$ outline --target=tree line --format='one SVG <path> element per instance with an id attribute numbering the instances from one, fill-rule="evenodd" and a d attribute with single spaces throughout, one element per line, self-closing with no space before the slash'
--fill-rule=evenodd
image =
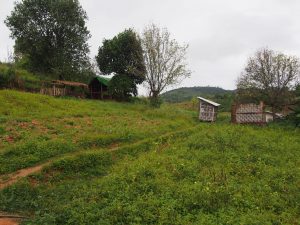
<path id="1" fill-rule="evenodd" d="M 15 41 L 15 60 L 31 71 L 46 74 L 54 74 L 57 79 L 72 80 L 87 80 L 91 75 L 95 75 L 95 69 L 89 57 L 89 47 L 87 42 L 91 35 L 86 25 L 88 17 L 78 0 L 23 0 L 15 3 L 14 9 L 5 21 L 11 32 L 11 36 Z M 109 90 L 115 98 L 123 100 L 137 95 L 137 85 L 144 83 L 148 89 L 150 98 L 153 104 L 159 104 L 159 96 L 168 86 L 176 84 L 191 75 L 186 60 L 188 45 L 180 44 L 172 37 L 167 29 L 158 27 L 153 23 L 144 28 L 143 32 L 139 34 L 133 29 L 127 29 L 110 39 L 103 40 L 96 56 L 97 67 L 103 75 L 114 75 L 110 83 Z M 265 48 L 260 50 L 249 58 L 244 70 L 237 81 L 237 101 L 245 101 L 262 100 L 272 107 L 273 112 L 295 101 L 298 97 L 300 66 L 298 57 L 291 56 Z"/>
<path id="2" fill-rule="evenodd" d="M 82 81 L 88 79 L 88 77 L 95 73 L 93 66 L 89 57 L 89 47 L 87 41 L 91 36 L 86 24 L 88 17 L 78 0 L 55 0 L 51 1 L 45 0 L 24 0 L 20 2 L 16 2 L 13 10 L 10 15 L 6 18 L 5 22 L 11 32 L 11 36 L 15 41 L 14 49 L 15 53 L 15 60 L 31 71 L 46 74 L 54 74 L 57 79 Z M 153 102 L 156 103 L 159 95 L 167 86 L 177 83 L 181 78 L 190 76 L 190 71 L 187 69 L 186 56 L 187 45 L 181 45 L 175 40 L 170 38 L 170 33 L 164 28 L 151 24 L 145 28 L 141 35 L 137 34 L 133 29 L 128 29 L 118 34 L 113 39 L 104 39 L 96 57 L 97 65 L 103 75 L 114 75 L 110 83 L 109 89 L 111 93 L 115 98 L 123 100 L 137 95 L 137 85 L 143 83 L 147 84 L 149 95 Z"/>

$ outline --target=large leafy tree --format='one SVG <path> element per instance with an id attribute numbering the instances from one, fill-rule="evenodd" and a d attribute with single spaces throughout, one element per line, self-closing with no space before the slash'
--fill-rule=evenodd
<path id="1" fill-rule="evenodd" d="M 65 79 L 76 79 L 75 76 L 85 71 L 89 63 L 88 53 L 89 49 L 87 42 L 90 36 L 89 32 L 86 26 L 87 15 L 77 0 L 22 0 L 21 2 L 17 2 L 10 16 L 4 21 L 11 31 L 11 37 L 15 39 L 15 52 L 27 60 L 31 70 L 46 73 L 52 73 L 56 74 L 58 78 Z"/>
<path id="2" fill-rule="evenodd" d="M 100 71 L 105 75 L 115 74 L 116 77 L 110 86 L 110 90 L 114 96 L 115 93 L 119 99 L 125 99 L 131 95 L 137 96 L 137 85 L 142 83 L 145 79 L 145 71 L 146 73 L 143 57 L 143 53 L 140 40 L 135 32 L 131 29 L 127 29 L 113 38 L 109 40 L 104 40 L 102 45 L 99 49 L 98 56 L 97 54 L 96 58 Z M 119 80 L 123 85 L 117 85 Z"/>
<path id="3" fill-rule="evenodd" d="M 294 98 L 292 90 L 294 90 L 299 80 L 300 68 L 300 63 L 298 58 L 273 51 L 269 49 L 263 49 L 256 52 L 254 56 L 250 57 L 245 68 L 245 69 L 239 78 L 237 84 L 238 90 L 238 97 L 243 101 L 244 99 L 249 100 L 263 100 L 273 108 L 273 112 L 285 105 L 290 103 Z"/>

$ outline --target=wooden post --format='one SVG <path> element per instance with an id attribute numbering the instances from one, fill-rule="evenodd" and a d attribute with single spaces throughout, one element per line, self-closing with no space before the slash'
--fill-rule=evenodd
<path id="1" fill-rule="evenodd" d="M 261 120 L 262 123 L 266 122 L 266 120 L 264 112 L 264 102 L 262 101 L 260 101 L 260 107 L 262 118 L 262 122 Z"/>
<path id="2" fill-rule="evenodd" d="M 199 100 L 199 119 L 201 119 L 201 100 Z"/>
<path id="3" fill-rule="evenodd" d="M 103 101 L 103 92 L 102 83 L 101 86 L 101 98 Z"/>
<path id="4" fill-rule="evenodd" d="M 236 123 L 237 122 L 236 119 L 236 113 L 237 105 L 235 104 L 233 104 L 231 108 L 231 121 L 232 123 Z"/>

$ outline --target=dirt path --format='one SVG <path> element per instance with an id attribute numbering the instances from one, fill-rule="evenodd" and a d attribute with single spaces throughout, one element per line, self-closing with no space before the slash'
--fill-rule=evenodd
<path id="1" fill-rule="evenodd" d="M 10 215 L 0 212 L 0 225 L 19 225 L 19 224 L 25 217 L 17 215 Z"/>
<path id="2" fill-rule="evenodd" d="M 0 225 L 19 225 L 20 219 L 6 218 L 0 218 Z"/>
<path id="3" fill-rule="evenodd" d="M 22 169 L 19 170 L 10 174 L 8 174 L 0 176 L 0 191 L 5 188 L 15 183 L 20 180 L 20 179 L 28 176 L 34 173 L 40 172 L 43 168 L 49 165 L 54 161 L 63 157 L 70 156 L 79 155 L 83 153 L 86 153 L 90 151 L 95 151 L 95 149 L 91 150 L 83 150 L 75 152 L 72 152 L 61 155 L 57 157 L 51 158 L 46 162 L 45 163 L 30 167 Z M 108 150 L 116 150 L 120 148 L 118 145 L 116 145 L 108 148 Z M 0 225 L 2 225 L 1 222 Z"/>
<path id="4" fill-rule="evenodd" d="M 26 177 L 31 174 L 41 171 L 44 167 L 50 164 L 50 162 L 48 162 L 46 163 L 32 167 L 26 168 L 19 170 L 18 171 L 8 175 L 5 175 L 9 178 L 3 180 L 3 177 L 1 182 L 0 180 L 0 190 L 1 190 L 13 184 L 19 180 L 20 179 L 24 177 Z M 1 220 L 1 216 L 0 218 Z M 0 224 L 1 225 L 1 222 Z"/>
<path id="5" fill-rule="evenodd" d="M 55 160 L 68 156 L 80 155 L 81 154 L 86 153 L 97 150 L 98 149 L 85 150 L 87 149 L 78 151 L 74 152 L 71 152 L 61 155 L 57 157 L 51 158 L 46 162 L 45 163 L 30 167 L 22 169 L 19 170 L 10 174 L 0 176 L 0 191 L 5 188 L 15 183 L 20 180 L 20 179 L 28 176 L 34 173 L 40 172 L 43 168 L 49 165 Z M 134 143 L 130 143 L 122 145 L 123 144 L 119 145 L 121 143 L 117 143 L 107 147 L 106 150 L 113 151 L 115 151 L 123 147 L 124 147 L 141 143 L 145 141 L 146 140 L 141 140 Z M 180 131 L 170 132 L 168 132 L 161 136 L 166 136 L 184 131 L 190 129 L 184 129 Z M 0 220 L 1 218 L 1 213 L 0 215 Z M 1 222 L 0 225 L 2 225 Z"/>
<path id="6" fill-rule="evenodd" d="M 20 179 L 28 176 L 34 173 L 40 172 L 43 168 L 49 165 L 55 161 L 55 160 L 66 156 L 73 155 L 78 155 L 97 150 L 95 149 L 91 150 L 85 150 L 74 152 L 64 154 L 54 158 L 50 159 L 46 162 L 38 165 L 22 169 L 19 170 L 13 173 L 1 176 L 0 177 L 0 191 L 5 188 L 15 183 L 20 180 Z M 27 218 L 17 215 L 7 215 L 1 212 L 0 213 L 0 225 L 19 225 L 22 221 L 22 220 Z M 124 147 L 141 143 L 145 141 L 146 140 L 141 140 L 134 143 L 127 144 L 123 145 L 119 145 L 119 143 L 112 145 L 107 148 L 107 150 L 111 151 L 115 151 Z M 174 133 L 178 133 L 178 131 L 176 132 L 170 132 L 165 135 L 168 135 Z M 187 130 L 189 129 L 184 129 Z"/>
<path id="7" fill-rule="evenodd" d="M 0 191 L 5 188 L 15 183 L 20 180 L 20 179 L 28 176 L 34 173 L 40 172 L 43 168 L 49 165 L 54 161 L 63 157 L 70 156 L 79 155 L 85 153 L 87 153 L 91 151 L 95 151 L 95 149 L 91 150 L 85 150 L 74 152 L 68 153 L 61 155 L 58 157 L 53 158 L 46 162 L 45 163 L 30 167 L 22 169 L 19 170 L 10 174 L 5 174 L 7 175 L 0 176 Z M 114 145 L 109 147 L 107 150 L 114 151 L 118 150 L 121 146 L 120 146 L 117 144 Z M 1 213 L 0 215 L 0 220 L 1 218 Z M 2 225 L 1 222 L 0 225 Z"/>

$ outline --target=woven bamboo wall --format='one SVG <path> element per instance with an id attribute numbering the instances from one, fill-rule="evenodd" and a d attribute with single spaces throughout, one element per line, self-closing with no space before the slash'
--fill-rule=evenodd
<path id="1" fill-rule="evenodd" d="M 264 106 L 262 102 L 259 105 L 251 103 L 247 104 L 237 104 L 232 107 L 232 122 L 235 123 L 265 123 L 264 108 Z"/>

